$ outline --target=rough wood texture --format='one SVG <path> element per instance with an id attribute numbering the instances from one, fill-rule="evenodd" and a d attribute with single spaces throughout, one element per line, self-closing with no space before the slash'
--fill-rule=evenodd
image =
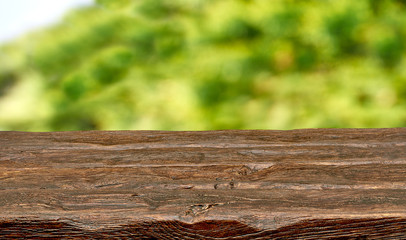
<path id="1" fill-rule="evenodd" d="M 379 239 L 406 239 L 406 128 L 391 129 L 316 129 L 285 131 L 225 131 L 191 132 L 133 131 L 101 132 L 97 131 L 79 132 L 27 133 L 21 132 L 0 132 L 0 238 L 55 238 L 110 239 L 114 237 L 138 239 Z"/>

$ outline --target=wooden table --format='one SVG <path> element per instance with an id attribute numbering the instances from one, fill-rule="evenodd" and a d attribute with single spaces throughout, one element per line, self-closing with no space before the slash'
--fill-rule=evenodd
<path id="1" fill-rule="evenodd" d="M 0 239 L 18 239 L 29 238 L 42 239 L 63 238 L 88 239 L 203 239 L 406 239 L 406 128 L 387 129 L 312 129 L 285 131 L 261 131 L 257 130 L 237 131 L 177 132 L 153 131 L 98 131 L 33 133 L 19 132 L 0 132 Z"/>

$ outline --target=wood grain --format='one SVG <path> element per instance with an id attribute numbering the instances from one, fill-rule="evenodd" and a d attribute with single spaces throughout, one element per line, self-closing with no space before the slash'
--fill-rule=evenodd
<path id="1" fill-rule="evenodd" d="M 19 132 L 0 132 L 0 238 L 56 238 L 109 239 L 116 238 L 149 239 L 390 239 L 406 239 L 406 128 L 401 128 L 387 129 L 312 129 L 285 131 L 240 130 L 195 132 L 133 131 L 100 131 L 33 133 Z"/>

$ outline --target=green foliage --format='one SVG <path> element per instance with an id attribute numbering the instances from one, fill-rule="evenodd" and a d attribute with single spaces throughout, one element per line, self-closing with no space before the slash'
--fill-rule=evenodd
<path id="1" fill-rule="evenodd" d="M 22 130 L 39 131 L 107 129 L 153 129 L 176 130 L 244 129 L 283 129 L 321 127 L 406 127 L 406 72 L 405 67 L 406 5 L 404 0 L 317 1 L 283 0 L 268 1 L 264 0 L 192 0 L 188 1 L 176 0 L 96 0 L 94 6 L 76 10 L 68 14 L 62 22 L 50 28 L 38 31 L 0 47 L 0 130 Z"/>
<path id="2" fill-rule="evenodd" d="M 124 8 L 131 4 L 131 0 L 113 0 L 115 1 L 109 0 L 96 0 L 96 3 L 101 6 L 103 6 L 110 9 L 115 9 Z"/>
<path id="3" fill-rule="evenodd" d="M 376 49 L 378 57 L 380 58 L 382 62 L 385 67 L 393 67 L 397 65 L 402 59 L 403 51 L 403 39 L 401 38 L 386 38 L 388 39 L 384 39 L 377 44 Z"/>
<path id="4" fill-rule="evenodd" d="M 8 92 L 10 88 L 16 84 L 17 80 L 17 76 L 12 72 L 1 72 L 0 79 L 0 97 L 4 95 Z"/>
<path id="5" fill-rule="evenodd" d="M 225 26 L 221 33 L 220 38 L 219 36 L 220 41 L 228 41 L 245 40 L 249 40 L 253 39 L 257 37 L 261 34 L 261 31 L 252 24 L 251 24 L 244 20 L 237 18 L 238 19 L 233 19 L 226 25 Z"/>
<path id="6" fill-rule="evenodd" d="M 359 20 L 357 19 L 357 15 L 354 11 L 350 10 L 346 10 L 345 12 L 334 15 L 327 19 L 326 23 L 326 27 L 327 31 L 333 39 L 334 45 L 338 48 L 337 51 L 344 54 L 351 54 L 355 53 L 360 49 L 360 45 L 357 42 L 357 38 L 355 37 L 355 33 L 360 30 L 358 28 L 360 24 Z"/>

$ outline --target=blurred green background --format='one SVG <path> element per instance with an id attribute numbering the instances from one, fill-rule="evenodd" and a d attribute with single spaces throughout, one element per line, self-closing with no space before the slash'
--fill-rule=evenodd
<path id="1" fill-rule="evenodd" d="M 334 128 L 357 127 L 406 127 L 406 0 L 150 0 L 99 0 L 92 6 L 72 11 L 59 24 L 33 32 L 17 40 L 0 46 L 0 130 L 49 131 L 72 130 L 114 130 L 129 129 L 174 130 L 253 129 Z"/>

